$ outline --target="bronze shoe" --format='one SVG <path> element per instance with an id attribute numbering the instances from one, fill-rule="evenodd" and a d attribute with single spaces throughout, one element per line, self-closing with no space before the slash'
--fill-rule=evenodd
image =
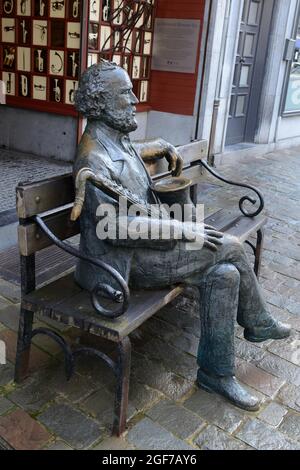
<path id="1" fill-rule="evenodd" d="M 249 328 L 245 328 L 244 335 L 245 339 L 251 342 L 261 342 L 265 341 L 269 339 L 282 339 L 287 338 L 290 334 L 290 326 L 274 320 L 270 326 L 264 326 Z"/>
<path id="2" fill-rule="evenodd" d="M 230 376 L 222 377 L 212 376 L 207 374 L 200 369 L 198 369 L 197 378 L 197 385 L 203 388 L 207 391 L 211 392 L 213 391 L 225 397 L 235 405 L 240 408 L 244 409 L 248 411 L 258 411 L 261 403 L 259 399 L 252 395 L 245 389 L 242 387 L 234 376 Z"/>

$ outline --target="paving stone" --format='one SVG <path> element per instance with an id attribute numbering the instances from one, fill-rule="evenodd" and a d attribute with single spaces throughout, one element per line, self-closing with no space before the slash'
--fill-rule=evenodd
<path id="1" fill-rule="evenodd" d="M 6 326 L 8 328 L 16 332 L 18 331 L 19 321 L 20 310 L 20 306 L 19 304 L 15 304 L 6 307 L 0 310 L 0 322 Z"/>
<path id="2" fill-rule="evenodd" d="M 115 377 L 113 372 L 104 362 L 100 360 L 96 357 L 92 357 L 80 356 L 76 361 L 76 371 L 81 375 L 88 379 L 93 381 L 99 388 L 103 386 L 111 383 L 115 384 Z"/>
<path id="3" fill-rule="evenodd" d="M 115 437 L 111 437 L 106 439 L 105 439 L 100 443 L 95 446 L 92 450 L 133 450 L 135 449 L 133 445 L 129 444 L 124 438 L 120 437 L 119 438 Z"/>
<path id="4" fill-rule="evenodd" d="M 0 332 L 0 340 L 4 341 L 6 345 L 6 349 L 7 359 L 12 362 L 15 362 L 16 353 L 17 335 L 15 331 L 9 330 L 5 330 Z M 44 352 L 40 350 L 34 345 L 32 345 L 31 348 L 29 368 L 29 371 L 33 371 L 38 369 L 46 364 L 50 360 L 50 356 Z"/>
<path id="5" fill-rule="evenodd" d="M 267 354 L 259 363 L 259 367 L 297 386 L 300 386 L 300 368 L 293 364 L 279 357 L 272 354 Z"/>
<path id="6" fill-rule="evenodd" d="M 296 365 L 300 366 L 300 334 L 293 332 L 290 337 L 282 341 L 274 341 L 268 348 L 269 351 L 278 356 Z"/>
<path id="7" fill-rule="evenodd" d="M 46 383 L 37 382 L 30 377 L 25 384 L 18 387 L 18 388 L 8 395 L 8 398 L 14 403 L 25 409 L 27 411 L 32 413 L 37 412 L 47 403 L 54 399 L 56 395 L 53 389 Z"/>
<path id="8" fill-rule="evenodd" d="M 11 401 L 4 397 L 0 397 L 0 415 L 2 415 L 4 414 L 14 406 L 14 405 Z"/>
<path id="9" fill-rule="evenodd" d="M 136 380 L 133 377 L 130 381 L 129 396 L 129 402 L 136 410 L 140 411 L 144 411 L 152 406 L 160 400 L 163 395 L 159 392 L 151 388 L 146 385 L 140 383 Z M 112 391 L 111 387 L 108 388 Z"/>
<path id="10" fill-rule="evenodd" d="M 236 370 L 236 376 L 240 381 L 245 383 L 249 385 L 253 388 L 272 398 L 277 394 L 280 388 L 285 382 L 284 380 L 278 378 L 273 375 L 268 373 L 252 364 L 246 362 L 242 360 L 238 360 Z"/>
<path id="11" fill-rule="evenodd" d="M 0 365 L 0 386 L 4 386 L 13 381 L 14 377 L 14 366 L 9 362 L 8 362 L 4 365 Z"/>
<path id="12" fill-rule="evenodd" d="M 300 440 L 300 414 L 293 413 L 289 413 L 284 419 L 282 423 L 279 428 L 280 430 L 281 431 L 287 434 L 293 439 L 295 439 Z"/>
<path id="13" fill-rule="evenodd" d="M 14 303 L 18 303 L 20 302 L 21 294 L 20 287 L 1 278 L 0 279 L 0 295 L 6 299 L 7 299 Z"/>
<path id="14" fill-rule="evenodd" d="M 198 367 L 195 358 L 187 354 L 183 354 L 179 351 L 164 341 L 156 338 L 149 342 L 144 345 L 139 352 L 145 355 L 149 358 L 157 361 L 163 363 L 166 369 L 184 377 L 188 380 L 195 381 Z"/>
<path id="15" fill-rule="evenodd" d="M 193 413 L 181 406 L 171 401 L 163 400 L 146 412 L 146 415 L 150 417 L 154 421 L 159 423 L 163 427 L 181 439 L 187 439 L 197 431 L 198 431 L 205 425 L 204 421 Z"/>
<path id="16" fill-rule="evenodd" d="M 69 381 L 66 379 L 64 363 L 56 364 L 56 363 L 42 370 L 35 374 L 36 382 L 42 385 L 47 384 L 48 388 L 57 394 L 63 396 L 73 403 L 80 402 L 93 393 L 97 388 L 96 384 L 89 378 L 81 376 L 75 372 Z"/>
<path id="17" fill-rule="evenodd" d="M 69 450 L 73 450 L 72 447 L 71 447 L 62 441 L 56 441 L 56 442 L 46 447 L 44 450 L 56 450 L 54 451 L 60 450 L 64 450 L 62 451 Z"/>
<path id="18" fill-rule="evenodd" d="M 277 398 L 285 405 L 300 412 L 300 388 L 290 384 L 285 384 L 282 388 L 279 393 Z"/>
<path id="19" fill-rule="evenodd" d="M 228 404 L 220 397 L 215 394 L 207 392 L 201 389 L 199 389 L 189 398 L 183 403 L 184 407 L 198 415 L 207 422 L 212 423 L 230 433 L 234 432 L 241 424 L 244 419 L 244 414 L 239 409 Z"/>
<path id="20" fill-rule="evenodd" d="M 128 433 L 127 437 L 128 441 L 136 447 L 141 450 L 194 450 L 192 446 L 177 438 L 163 428 L 158 424 L 155 423 L 148 418 L 144 418 L 144 419 L 134 426 Z"/>
<path id="21" fill-rule="evenodd" d="M 268 424 L 274 426 L 274 427 L 278 427 L 282 421 L 284 416 L 285 416 L 288 411 L 286 408 L 281 405 L 277 404 L 279 403 L 271 402 L 273 403 L 268 404 L 264 410 L 259 414 L 259 418 Z"/>
<path id="22" fill-rule="evenodd" d="M 194 442 L 203 450 L 241 450 L 252 449 L 243 442 L 230 436 L 215 426 L 210 425 L 204 430 L 200 434 Z"/>
<path id="23" fill-rule="evenodd" d="M 144 357 L 133 352 L 132 371 L 132 375 L 139 381 L 165 394 L 169 399 L 177 401 L 193 388 L 194 384 L 194 381 L 189 381 L 183 377 L 176 374 L 166 369 L 162 362 Z"/>
<path id="24" fill-rule="evenodd" d="M 246 341 L 238 338 L 235 338 L 235 347 L 236 355 L 245 360 L 246 361 L 250 361 L 255 363 L 259 361 L 264 357 L 265 353 L 265 351 Z"/>
<path id="25" fill-rule="evenodd" d="M 295 450 L 300 449 L 300 445 L 295 441 L 292 440 L 285 435 L 279 431 L 274 429 L 273 427 L 269 426 L 261 421 L 254 419 L 254 420 L 246 422 L 238 432 L 237 431 L 236 437 L 242 440 L 248 444 L 256 449 L 261 450 Z"/>
<path id="26" fill-rule="evenodd" d="M 23 410 L 17 410 L 7 415 L 0 417 L 0 434 L 15 450 L 37 450 L 44 446 L 51 436 L 39 423 L 32 418 Z"/>
<path id="27" fill-rule="evenodd" d="M 111 429 L 112 427 L 114 416 L 114 405 L 115 395 L 106 389 L 103 388 L 93 394 L 82 403 L 81 404 L 81 408 L 86 411 L 94 417 L 100 422 L 101 426 L 105 426 L 106 428 Z M 129 420 L 135 415 L 137 411 L 134 406 L 133 407 L 129 401 L 127 415 L 127 419 Z"/>
<path id="28" fill-rule="evenodd" d="M 102 432 L 103 432 L 95 421 L 87 417 L 82 413 L 78 411 L 66 404 L 59 403 L 52 405 L 38 417 L 38 420 L 46 426 L 53 433 L 62 439 L 76 449 L 83 449 L 88 447 L 101 438 Z"/>

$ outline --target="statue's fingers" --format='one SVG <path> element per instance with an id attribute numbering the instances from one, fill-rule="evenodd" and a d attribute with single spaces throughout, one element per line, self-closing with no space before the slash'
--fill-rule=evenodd
<path id="1" fill-rule="evenodd" d="M 206 230 L 206 233 L 210 236 L 217 238 L 223 238 L 224 236 L 225 235 L 221 232 L 214 230 Z"/>
<path id="2" fill-rule="evenodd" d="M 203 246 L 207 248 L 212 251 L 217 251 L 217 249 L 216 245 L 215 245 L 207 240 L 205 240 Z"/>
<path id="3" fill-rule="evenodd" d="M 208 230 L 212 230 L 217 231 L 216 228 L 210 225 L 205 224 L 204 227 L 204 228 Z"/>
<path id="4" fill-rule="evenodd" d="M 213 236 L 208 236 L 207 238 L 209 242 L 214 243 L 216 245 L 222 245 L 223 243 L 221 239 L 219 238 L 217 238 Z"/>

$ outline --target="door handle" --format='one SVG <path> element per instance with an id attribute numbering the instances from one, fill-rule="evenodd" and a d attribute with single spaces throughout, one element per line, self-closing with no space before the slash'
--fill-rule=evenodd
<path id="1" fill-rule="evenodd" d="M 239 61 L 241 64 L 245 63 L 245 58 L 241 57 Z"/>

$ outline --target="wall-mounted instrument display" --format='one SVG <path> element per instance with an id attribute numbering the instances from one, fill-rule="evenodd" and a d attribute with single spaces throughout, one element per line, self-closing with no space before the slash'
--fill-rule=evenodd
<path id="1" fill-rule="evenodd" d="M 82 0 L 1 0 L 0 5 L 0 78 L 5 84 L 7 98 L 6 103 L 12 106 L 23 106 L 29 108 L 69 115 L 77 115 L 74 105 L 74 97 L 78 84 L 80 69 L 80 54 L 81 12 Z M 102 12 L 102 0 L 95 0 L 95 6 L 98 22 Z M 97 48 L 99 30 L 97 25 Z"/>

